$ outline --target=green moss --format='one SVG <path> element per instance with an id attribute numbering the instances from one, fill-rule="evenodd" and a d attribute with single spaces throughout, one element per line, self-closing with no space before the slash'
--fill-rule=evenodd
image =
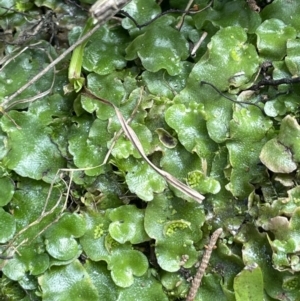
<path id="1" fill-rule="evenodd" d="M 299 277 L 295 276 L 291 277 L 286 277 L 283 281 L 282 288 L 287 291 L 291 291 L 299 288 Z"/>
<path id="2" fill-rule="evenodd" d="M 103 233 L 107 233 L 106 232 L 103 228 L 104 224 L 102 223 L 101 223 L 97 225 L 94 230 L 94 239 L 95 239 L 99 238 L 105 234 Z"/>
<path id="3" fill-rule="evenodd" d="M 167 222 L 164 227 L 164 233 L 166 236 L 170 236 L 174 234 L 175 232 L 186 229 L 186 228 L 190 228 L 191 223 L 184 220 L 175 220 L 173 221 Z"/>

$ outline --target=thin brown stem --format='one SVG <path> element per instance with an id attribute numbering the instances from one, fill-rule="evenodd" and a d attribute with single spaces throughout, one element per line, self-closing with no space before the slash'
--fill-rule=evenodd
<path id="1" fill-rule="evenodd" d="M 211 255 L 212 252 L 220 235 L 221 235 L 223 231 L 222 228 L 218 228 L 212 235 L 203 257 L 201 263 L 193 280 L 192 283 L 189 293 L 186 299 L 186 301 L 194 301 L 196 295 L 200 286 L 203 277 L 206 269 L 208 265 Z"/>
<path id="2" fill-rule="evenodd" d="M 115 135 L 108 151 L 102 164 L 106 164 L 112 151 L 114 147 L 116 142 L 119 138 L 123 132 L 123 131 L 122 127 Z M 140 92 L 140 97 L 135 107 L 128 120 L 126 120 L 127 124 L 130 124 L 137 112 L 142 99 L 142 95 L 144 90 L 143 86 Z"/>
<path id="3" fill-rule="evenodd" d="M 251 105 L 255 106 L 261 110 L 263 114 L 264 112 L 264 111 L 260 106 L 255 103 L 248 102 L 242 101 L 238 101 L 233 99 L 229 97 L 223 93 L 216 87 L 212 84 L 208 82 L 204 81 L 201 81 L 200 84 L 203 85 L 203 84 L 211 86 L 213 89 L 223 97 L 233 102 L 233 103 L 240 104 L 238 105 L 242 104 Z"/>

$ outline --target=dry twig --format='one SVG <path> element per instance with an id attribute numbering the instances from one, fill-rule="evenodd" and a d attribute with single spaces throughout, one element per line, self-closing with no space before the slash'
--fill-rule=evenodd
<path id="1" fill-rule="evenodd" d="M 218 228 L 212 235 L 208 246 L 207 247 L 203 257 L 201 263 L 193 280 L 192 283 L 188 296 L 185 301 L 194 301 L 196 295 L 200 286 L 203 277 L 211 256 L 212 251 L 214 248 L 219 237 L 223 231 L 222 228 Z"/>
<path id="2" fill-rule="evenodd" d="M 200 38 L 199 40 L 194 46 L 191 52 L 191 56 L 194 57 L 196 56 L 196 53 L 198 49 L 201 45 L 202 43 L 205 39 L 207 35 L 207 32 L 203 32 L 203 33 Z"/>
<path id="3" fill-rule="evenodd" d="M 143 158 L 148 164 L 151 167 L 169 183 L 177 189 L 195 200 L 201 204 L 205 197 L 193 189 L 189 187 L 167 172 L 160 169 L 151 162 L 148 158 L 144 151 L 141 143 L 133 129 L 128 125 L 125 119 L 119 109 L 112 103 L 91 93 L 88 89 L 85 89 L 88 97 L 99 100 L 103 103 L 113 107 L 115 111 L 124 132 L 127 137 Z"/>
<path id="4" fill-rule="evenodd" d="M 181 17 L 179 23 L 176 25 L 176 29 L 180 30 L 184 22 L 184 19 L 186 15 L 186 13 L 184 13 Z M 189 0 L 189 1 L 185 9 L 187 11 L 189 10 L 191 6 L 194 1 L 195 0 Z"/>
<path id="5" fill-rule="evenodd" d="M 102 165 L 106 164 L 112 151 L 114 147 L 116 142 L 119 138 L 123 132 L 122 127 L 115 135 L 113 139 L 109 149 L 102 164 Z M 140 92 L 140 97 L 134 109 L 129 118 L 126 122 L 128 124 L 130 124 L 137 112 L 142 99 L 142 95 L 144 90 L 143 86 Z"/>

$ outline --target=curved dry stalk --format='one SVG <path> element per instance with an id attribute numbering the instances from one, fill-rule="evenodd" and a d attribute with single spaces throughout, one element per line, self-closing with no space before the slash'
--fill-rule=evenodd
<path id="1" fill-rule="evenodd" d="M 194 301 L 196 295 L 200 286 L 203 277 L 211 256 L 212 250 L 213 250 L 220 235 L 222 234 L 223 230 L 222 228 L 218 228 L 212 235 L 210 241 L 207 247 L 203 257 L 201 263 L 193 280 L 192 283 L 189 293 L 186 299 L 186 301 Z"/>
<path id="2" fill-rule="evenodd" d="M 145 153 L 141 143 L 133 129 L 128 125 L 125 119 L 119 109 L 112 103 L 91 93 L 88 89 L 85 88 L 86 92 L 87 92 L 86 96 L 96 99 L 107 105 L 113 107 L 121 125 L 124 132 L 127 137 L 140 154 L 144 160 L 148 163 L 149 166 L 153 169 L 160 175 L 170 184 L 183 193 L 200 203 L 206 198 L 195 190 L 189 187 L 167 172 L 160 169 L 156 166 L 150 161 Z"/>
<path id="3" fill-rule="evenodd" d="M 122 127 L 115 135 L 113 138 L 112 144 L 111 144 L 109 149 L 102 164 L 102 165 L 106 164 L 111 153 L 114 147 L 116 142 L 123 132 L 123 131 Z M 140 93 L 140 97 L 136 105 L 129 118 L 126 122 L 128 124 L 130 124 L 138 110 L 140 104 L 142 99 L 142 95 L 144 90 L 144 88 L 143 86 Z"/>

